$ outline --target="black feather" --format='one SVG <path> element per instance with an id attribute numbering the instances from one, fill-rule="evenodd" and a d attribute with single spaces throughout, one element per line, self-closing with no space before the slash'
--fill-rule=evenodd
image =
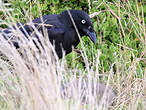
<path id="1" fill-rule="evenodd" d="M 80 43 L 79 38 L 75 30 L 74 26 L 68 13 L 68 11 L 65 11 L 60 14 L 48 15 L 43 16 L 39 18 L 34 19 L 32 22 L 38 31 L 42 33 L 44 36 L 43 31 L 44 27 L 47 31 L 49 39 L 52 44 L 55 42 L 55 49 L 57 54 L 59 58 L 62 58 L 63 54 L 62 50 L 64 50 L 66 55 L 67 54 L 70 53 L 72 50 L 73 45 L 75 47 Z M 88 15 L 88 14 L 83 11 L 77 10 L 69 10 L 72 16 L 81 36 L 88 35 L 93 42 L 96 42 L 96 37 L 91 20 Z M 23 24 L 19 23 L 16 25 L 18 26 L 20 31 L 23 33 L 26 38 L 28 38 L 27 35 L 34 36 L 38 39 L 39 43 L 40 42 L 38 37 L 33 28 L 32 25 L 27 24 Z M 10 38 L 10 34 L 12 33 L 10 28 L 6 28 L 8 29 L 1 30 L 0 32 L 6 39 Z M 12 40 L 13 43 L 16 48 L 18 48 L 20 47 L 18 42 Z M 85 24 L 82 24 L 82 20 L 84 19 L 86 21 Z M 14 27 L 13 27 L 14 29 L 16 28 Z M 90 25 L 90 30 L 89 28 Z M 92 33 L 91 31 L 92 29 Z M 15 37 L 14 35 L 13 37 Z M 11 39 L 13 39 L 12 37 Z"/>

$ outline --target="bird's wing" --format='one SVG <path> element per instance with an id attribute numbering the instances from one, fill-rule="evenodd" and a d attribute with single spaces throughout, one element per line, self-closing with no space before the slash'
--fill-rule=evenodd
<path id="1" fill-rule="evenodd" d="M 39 18 L 37 18 L 33 20 L 30 22 L 24 24 L 20 23 L 17 24 L 17 25 L 21 31 L 25 34 L 26 34 L 26 31 L 29 35 L 31 33 L 32 34 L 35 30 L 36 29 L 40 31 L 44 28 L 42 27 L 48 28 L 46 29 L 50 29 L 55 26 L 55 27 L 59 25 L 61 25 L 61 23 L 59 21 L 57 16 L 59 15 L 46 15 L 44 16 L 43 16 Z"/>
<path id="2" fill-rule="evenodd" d="M 25 24 L 19 23 L 17 23 L 17 29 L 19 29 L 27 39 L 29 35 L 30 36 L 33 36 L 37 38 L 39 42 L 40 42 L 39 38 L 35 31 L 36 30 L 37 30 L 43 34 L 43 29 L 46 29 L 48 33 L 48 36 L 51 42 L 53 42 L 53 40 L 58 39 L 58 42 L 61 42 L 61 39 L 59 37 L 63 36 L 64 32 L 64 29 L 62 24 L 58 18 L 58 15 L 45 15 L 45 16 L 38 18 L 35 19 L 31 22 Z M 0 33 L 4 33 L 2 35 L 7 39 L 8 39 L 12 40 L 13 43 L 18 45 L 17 41 L 18 41 L 17 37 L 15 33 L 13 33 L 16 28 L 15 26 L 11 27 L 14 29 L 8 28 L 0 31 Z M 13 38 L 14 39 L 16 40 L 14 42 Z M 17 46 L 18 48 L 20 47 L 18 46 Z"/>

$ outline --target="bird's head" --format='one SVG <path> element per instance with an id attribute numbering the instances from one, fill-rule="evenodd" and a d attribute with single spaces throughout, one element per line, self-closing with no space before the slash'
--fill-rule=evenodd
<path id="1" fill-rule="evenodd" d="M 67 10 L 63 12 L 62 11 L 61 15 L 65 21 L 65 24 L 67 24 L 67 26 L 73 26 L 74 28 L 73 22 L 74 21 L 77 28 L 78 29 L 81 36 L 85 35 L 89 36 L 89 38 L 94 42 L 92 43 L 96 43 L 96 34 L 93 27 L 93 24 L 89 16 L 86 12 L 78 10 L 68 10 L 67 12 Z M 73 21 L 72 20 L 73 17 Z"/>

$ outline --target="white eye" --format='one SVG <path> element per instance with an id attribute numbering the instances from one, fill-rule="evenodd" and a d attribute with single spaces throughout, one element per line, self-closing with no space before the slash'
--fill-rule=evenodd
<path id="1" fill-rule="evenodd" d="M 85 24 L 86 21 L 84 19 L 81 21 L 83 25 L 84 24 Z"/>

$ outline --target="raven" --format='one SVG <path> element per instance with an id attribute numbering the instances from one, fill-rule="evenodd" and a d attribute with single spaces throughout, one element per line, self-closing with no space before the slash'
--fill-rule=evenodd
<path id="1" fill-rule="evenodd" d="M 93 24 L 90 18 L 86 12 L 78 10 L 66 10 L 61 13 L 62 14 L 45 15 L 36 19 L 32 20 L 33 25 L 37 28 L 36 29 L 44 35 L 43 32 L 44 27 L 47 31 L 48 36 L 51 43 L 52 44 L 55 46 L 55 50 L 59 58 L 62 58 L 63 56 L 63 51 L 61 50 L 64 50 L 66 55 L 72 51 L 72 47 L 74 47 L 74 48 L 79 44 L 80 40 L 78 35 L 76 31 L 76 28 L 77 28 L 79 33 L 81 37 L 85 35 L 89 36 L 89 38 L 94 42 L 92 43 L 96 43 L 96 35 L 93 26 Z M 38 36 L 35 33 L 35 29 L 33 29 L 32 25 L 18 23 L 17 26 L 18 26 L 20 31 L 27 37 L 27 35 L 29 35 L 31 36 L 32 34 L 39 40 Z M 6 39 L 8 35 L 9 39 L 10 37 L 9 35 L 12 33 L 11 28 L 6 28 L 8 29 L 1 30 L 0 33 L 4 33 L 2 34 Z M 13 40 L 15 36 L 11 36 L 12 42 L 17 49 L 18 47 L 19 49 L 20 45 L 17 41 Z M 16 27 L 12 27 L 15 29 L 16 29 Z M 74 23 L 75 25 L 74 27 Z"/>

